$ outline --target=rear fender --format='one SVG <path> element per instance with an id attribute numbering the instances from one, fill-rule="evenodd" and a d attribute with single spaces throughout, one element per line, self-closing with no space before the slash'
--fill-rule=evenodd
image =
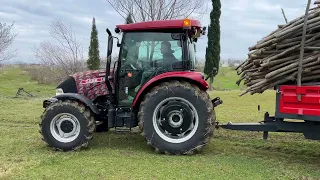
<path id="1" fill-rule="evenodd" d="M 139 107 L 139 105 L 143 99 L 143 98 L 151 89 L 157 85 L 162 82 L 173 80 L 186 80 L 184 81 L 190 82 L 197 85 L 200 89 L 207 90 L 208 88 L 209 87 L 207 83 L 204 79 L 204 77 L 201 72 L 183 71 L 181 72 L 169 72 L 158 75 L 154 77 L 142 86 L 138 92 L 133 102 L 132 107 L 135 108 Z"/>
<path id="2" fill-rule="evenodd" d="M 98 114 L 100 113 L 99 109 L 95 106 L 91 100 L 84 96 L 80 94 L 72 93 L 65 93 L 53 97 L 44 101 L 43 104 L 43 108 L 45 108 L 49 106 L 49 105 L 58 101 L 59 100 L 67 100 L 65 99 L 75 100 L 79 101 L 83 103 L 91 109 L 93 113 Z"/>

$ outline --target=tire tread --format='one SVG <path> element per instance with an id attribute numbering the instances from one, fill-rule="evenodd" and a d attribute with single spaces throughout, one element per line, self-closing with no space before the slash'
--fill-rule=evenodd
<path id="1" fill-rule="evenodd" d="M 95 121 L 93 115 L 93 114 L 89 108 L 84 106 L 83 104 L 78 102 L 78 101 L 68 99 L 64 101 L 60 100 L 56 103 L 52 104 L 46 108 L 41 116 L 41 122 L 39 125 L 40 128 L 39 133 L 41 134 L 41 138 L 44 143 L 49 147 L 55 151 L 77 151 L 79 150 L 87 147 L 89 143 L 89 139 L 90 141 L 93 137 L 93 134 L 96 127 L 95 126 Z M 79 111 L 85 118 L 87 122 L 87 128 L 89 135 L 89 136 L 83 135 L 85 136 L 84 140 L 85 139 L 83 143 L 75 147 L 70 150 L 66 150 L 61 148 L 58 148 L 50 146 L 48 142 L 46 140 L 43 135 L 42 128 L 42 122 L 48 111 L 58 106 L 71 106 L 79 110 Z"/>

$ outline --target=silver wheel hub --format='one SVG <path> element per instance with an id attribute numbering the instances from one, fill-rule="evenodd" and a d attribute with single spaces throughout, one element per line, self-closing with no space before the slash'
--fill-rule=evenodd
<path id="1" fill-rule="evenodd" d="M 188 140 L 193 137 L 198 127 L 199 123 L 199 119 L 198 114 L 195 107 L 187 100 L 183 98 L 177 97 L 171 97 L 161 101 L 156 107 L 153 113 L 153 126 L 157 134 L 164 140 L 171 143 L 182 143 Z"/>
<path id="2" fill-rule="evenodd" d="M 79 135 L 80 131 L 80 125 L 79 121 L 74 115 L 67 113 L 63 113 L 56 115 L 51 122 L 50 126 L 50 130 L 53 137 L 58 141 L 65 143 L 71 142 L 75 140 Z"/>
<path id="3" fill-rule="evenodd" d="M 183 122 L 183 115 L 178 111 L 173 111 L 169 116 L 169 122 L 170 126 L 176 128 L 181 126 Z"/>

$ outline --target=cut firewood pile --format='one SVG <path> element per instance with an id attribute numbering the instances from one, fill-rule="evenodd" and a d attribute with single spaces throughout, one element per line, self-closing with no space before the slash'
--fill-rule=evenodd
<path id="1" fill-rule="evenodd" d="M 253 46 L 249 48 L 248 58 L 236 68 L 238 75 L 240 75 L 240 79 L 236 82 L 238 85 L 243 81 L 247 88 L 240 96 L 248 93 L 253 94 L 258 93 L 262 93 L 266 90 L 282 84 L 296 83 L 297 78 L 300 53 L 305 15 L 304 15 L 284 25 L 279 25 L 277 29 L 259 41 Z M 305 39 L 305 49 L 302 64 L 303 62 L 302 69 L 303 67 L 301 82 L 304 83 L 309 83 L 315 81 L 320 81 L 320 51 L 313 47 L 320 47 L 320 9 L 318 5 L 317 7 L 309 9 L 308 14 L 307 27 Z"/>

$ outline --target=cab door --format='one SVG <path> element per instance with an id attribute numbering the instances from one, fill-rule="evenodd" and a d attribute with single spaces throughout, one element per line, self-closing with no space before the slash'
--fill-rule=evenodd
<path id="1" fill-rule="evenodd" d="M 139 84 L 141 79 L 142 69 L 139 67 L 138 60 L 139 47 L 137 43 L 128 43 L 123 47 L 120 59 L 121 61 L 121 66 L 119 69 L 119 82 L 118 80 L 119 92 L 119 93 L 118 97 L 120 105 L 122 103 L 128 104 L 132 103 L 133 100 L 135 96 L 134 90 Z"/>

